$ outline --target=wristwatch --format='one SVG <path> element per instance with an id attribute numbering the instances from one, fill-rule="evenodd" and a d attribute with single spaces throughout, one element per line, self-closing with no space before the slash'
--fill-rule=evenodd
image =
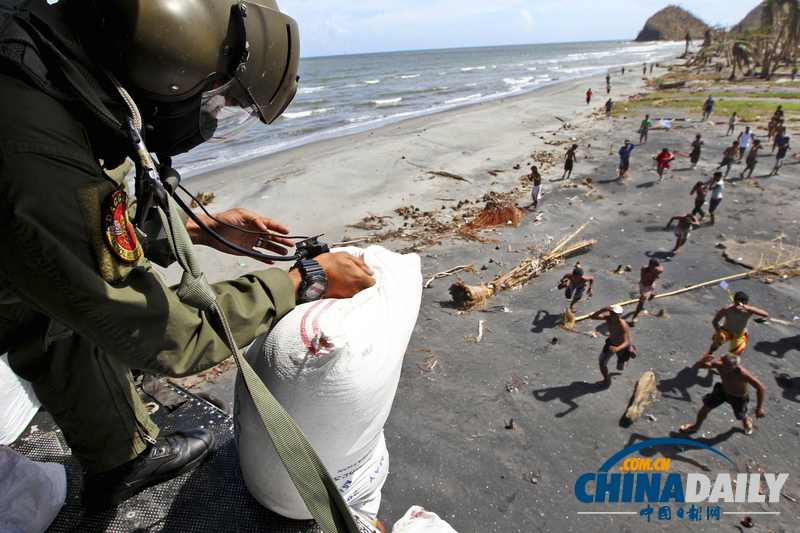
<path id="1" fill-rule="evenodd" d="M 300 271 L 302 278 L 298 291 L 300 302 L 311 302 L 323 298 L 327 290 L 328 282 L 323 269 L 316 260 L 310 259 L 297 261 L 295 265 Z"/>

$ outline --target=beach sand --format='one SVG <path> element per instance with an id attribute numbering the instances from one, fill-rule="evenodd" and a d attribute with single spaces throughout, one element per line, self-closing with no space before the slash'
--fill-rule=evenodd
<path id="1" fill-rule="evenodd" d="M 725 137 L 728 117 L 711 115 L 716 124 L 700 123 L 700 109 L 650 110 L 652 117 L 686 118 L 670 130 L 653 129 L 648 144 L 634 148 L 630 179 L 615 183 L 619 148 L 626 137 L 636 143 L 643 109 L 624 114 L 627 97 L 646 91 L 642 77 L 630 71 L 624 76 L 612 73 L 616 118 L 605 118 L 604 75 L 555 85 L 531 93 L 418 118 L 363 133 L 321 141 L 253 160 L 184 182 L 190 190 L 216 193 L 212 212 L 240 206 L 288 224 L 293 234 L 324 234 L 326 243 L 362 238 L 374 232 L 347 227 L 368 216 L 391 216 L 383 231 L 402 226 L 404 219 L 393 210 L 409 205 L 452 216 L 457 201 L 524 187 L 517 201 L 524 207 L 531 200 L 520 177 L 527 173 L 533 151 L 563 152 L 573 140 L 580 146 L 572 181 L 560 181 L 562 163 L 545 169 L 540 224 L 530 214 L 519 227 L 504 227 L 488 234 L 493 243 L 449 239 L 420 251 L 424 278 L 460 265 L 474 265 L 479 272 L 440 279 L 424 292 L 420 314 L 385 435 L 392 462 L 379 516 L 388 527 L 415 503 L 437 513 L 459 531 L 633 531 L 731 527 L 752 511 L 778 511 L 781 515 L 754 515 L 757 525 L 775 531 L 796 529 L 800 506 L 784 497 L 774 504 L 725 504 L 719 524 L 695 524 L 674 515 L 681 506 L 671 501 L 672 521 L 638 515 L 647 504 L 581 504 L 574 495 L 574 482 L 628 445 L 655 438 L 687 438 L 677 429 L 693 420 L 717 376 L 689 368 L 708 348 L 713 314 L 729 302 L 728 292 L 715 285 L 647 303 L 648 311 L 666 310 L 667 318 L 642 316 L 630 335 L 640 354 L 621 374 L 611 362 L 612 385 L 602 390 L 593 384 L 601 377 L 596 363 L 606 332 L 603 322 L 579 321 L 576 330 L 601 333 L 595 339 L 557 328 L 559 316 L 569 302 L 553 289 L 578 260 L 595 280 L 594 297 L 578 303 L 578 315 L 635 297 L 639 269 L 655 256 L 666 269 L 658 283 L 659 293 L 747 271 L 724 258 L 719 242 L 765 243 L 767 249 L 797 243 L 800 225 L 797 159 L 790 157 L 779 176 L 766 178 L 775 158 L 761 156 L 752 185 L 740 180 L 726 186 L 716 226 L 696 229 L 678 255 L 670 254 L 676 238 L 663 228 L 671 216 L 690 212 L 694 204 L 689 192 L 696 180 L 708 180 L 733 137 Z M 800 290 L 795 279 L 772 276 L 773 283 L 741 278 L 729 282 L 732 291 L 748 291 L 751 304 L 788 323 L 750 324 L 750 341 L 741 363 L 767 386 L 766 418 L 755 421 L 755 435 L 745 436 L 727 405 L 714 410 L 694 439 L 736 460 L 741 471 L 790 472 L 783 493 L 800 500 L 800 472 L 797 449 L 800 432 L 800 320 Z M 487 282 L 574 231 L 589 221 L 581 236 L 598 240 L 592 250 L 518 288 L 492 297 L 483 310 L 459 314 L 447 290 L 458 278 L 471 285 Z M 731 473 L 726 460 L 701 448 L 663 446 L 644 449 L 634 457 L 671 458 L 670 472 Z M 630 428 L 620 422 L 637 381 L 645 371 L 655 371 L 658 396 Z M 211 282 L 259 268 L 255 261 L 202 250 L 201 261 Z M 688 154 L 694 134 L 701 133 L 706 144 L 697 170 L 690 170 L 687 158 L 678 158 L 660 183 L 651 158 L 662 146 Z M 203 390 L 232 405 L 233 369 Z M 401 239 L 381 243 L 391 249 L 403 250 L 412 244 Z M 585 511 L 626 511 L 631 515 L 578 515 Z M 438 362 L 433 372 L 420 370 L 428 354 Z M 432 175 L 428 171 L 448 172 L 470 181 Z M 612 274 L 619 264 L 633 266 L 633 272 Z M 480 320 L 485 320 L 481 343 L 474 342 Z M 506 390 L 514 375 L 521 378 L 516 391 Z M 584 101 L 589 86 L 596 92 L 590 107 Z M 738 178 L 744 163 L 735 164 L 729 177 Z M 585 185 L 572 186 L 587 178 L 593 179 L 594 193 Z M 178 272 L 172 267 L 164 275 L 174 283 Z M 765 138 L 766 116 L 755 132 Z M 512 417 L 517 430 L 503 429 Z M 755 394 L 751 391 L 750 412 L 755 411 Z"/>

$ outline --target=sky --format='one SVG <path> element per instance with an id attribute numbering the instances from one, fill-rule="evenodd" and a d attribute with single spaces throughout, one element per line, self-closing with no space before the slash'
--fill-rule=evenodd
<path id="1" fill-rule="evenodd" d="M 480 0 L 277 0 L 281 11 L 293 17 L 299 24 L 301 43 L 301 57 L 308 57 L 398 51 L 524 44 L 617 40 L 634 40 L 649 17 L 671 3 L 663 0 Z M 689 0 L 674 3 L 711 25 L 731 26 L 737 23 L 759 4 L 761 0 Z"/>

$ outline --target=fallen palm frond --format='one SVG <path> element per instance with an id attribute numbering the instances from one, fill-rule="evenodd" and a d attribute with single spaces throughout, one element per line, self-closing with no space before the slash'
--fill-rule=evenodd
<path id="1" fill-rule="evenodd" d="M 483 242 L 488 242 L 488 239 L 477 235 L 477 230 L 503 225 L 508 225 L 519 226 L 528 212 L 512 204 L 500 204 L 494 201 L 488 201 L 485 207 L 478 216 L 468 223 L 460 227 L 458 231 L 463 235 L 469 238 Z"/>
<path id="2" fill-rule="evenodd" d="M 761 268 L 754 269 L 746 272 L 709 281 L 691 285 L 675 291 L 656 295 L 653 299 L 662 298 L 679 294 L 700 288 L 706 286 L 720 283 L 720 282 L 738 278 L 754 276 L 759 273 L 773 271 L 779 268 L 788 266 L 795 263 L 800 262 L 800 257 L 780 263 L 775 264 Z M 618 303 L 615 305 L 623 306 L 637 303 L 639 299 L 630 300 Z M 575 318 L 575 322 L 585 320 L 593 314 L 591 313 Z"/>
<path id="3" fill-rule="evenodd" d="M 566 245 L 587 225 L 585 224 L 579 229 L 559 243 L 556 247 L 536 258 L 527 258 L 519 265 L 508 273 L 500 275 L 491 282 L 473 286 L 460 282 L 452 285 L 449 290 L 454 302 L 459 309 L 470 310 L 484 305 L 487 299 L 501 291 L 525 284 L 531 279 L 558 266 L 566 257 L 586 251 L 595 244 L 596 240 L 582 241 L 565 249 Z"/>

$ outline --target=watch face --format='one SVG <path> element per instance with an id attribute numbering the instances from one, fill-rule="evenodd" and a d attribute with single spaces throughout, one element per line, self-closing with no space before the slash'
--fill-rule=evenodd
<path id="1" fill-rule="evenodd" d="M 323 297 L 326 291 L 327 287 L 327 283 L 320 280 L 318 280 L 311 283 L 306 287 L 303 290 L 301 297 L 302 301 L 314 301 L 318 300 Z"/>

